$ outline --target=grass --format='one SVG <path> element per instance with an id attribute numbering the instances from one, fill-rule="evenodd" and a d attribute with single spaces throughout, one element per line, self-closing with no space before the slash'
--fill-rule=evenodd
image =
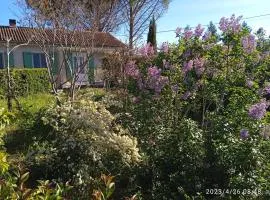
<path id="1" fill-rule="evenodd" d="M 15 102 L 13 100 L 13 111 L 12 111 L 15 115 L 15 120 L 9 125 L 5 129 L 6 134 L 4 138 L 5 144 L 6 149 L 9 154 L 11 159 L 15 159 L 16 160 L 18 156 L 26 154 L 29 148 L 34 142 L 33 137 L 39 137 L 39 133 L 34 125 L 37 119 L 37 115 L 40 110 L 56 103 L 56 99 L 54 95 L 46 93 L 38 93 L 40 94 L 31 95 L 24 97 L 19 97 L 18 99 L 22 107 L 24 112 L 18 112 Z M 80 90 L 78 94 L 78 98 L 83 97 L 91 97 L 95 99 L 98 99 L 105 95 L 104 89 L 90 88 L 86 88 Z M 0 99 L 0 107 L 7 109 L 7 103 L 5 99 Z M 61 96 L 66 99 L 66 94 L 64 92 Z"/>
<path id="2" fill-rule="evenodd" d="M 19 97 L 18 99 L 23 109 L 27 109 L 29 112 L 34 113 L 38 111 L 42 108 L 46 107 L 49 105 L 54 103 L 55 99 L 56 98 L 52 95 L 47 93 L 42 93 L 38 94 L 30 95 L 26 97 Z M 0 107 L 7 109 L 7 102 L 5 99 L 1 99 L 0 102 Z M 14 101 L 13 102 L 13 106 L 15 113 L 16 111 L 16 105 Z"/>

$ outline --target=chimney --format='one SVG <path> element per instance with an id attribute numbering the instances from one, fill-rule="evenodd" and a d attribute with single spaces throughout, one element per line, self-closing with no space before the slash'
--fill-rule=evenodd
<path id="1" fill-rule="evenodd" d="M 10 28 L 16 28 L 16 20 L 14 19 L 9 19 L 9 24 Z"/>

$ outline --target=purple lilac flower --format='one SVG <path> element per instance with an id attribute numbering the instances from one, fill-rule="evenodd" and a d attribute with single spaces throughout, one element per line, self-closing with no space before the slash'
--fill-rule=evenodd
<path id="1" fill-rule="evenodd" d="M 270 85 L 269 85 L 265 87 L 264 90 L 264 94 L 265 94 L 269 95 L 270 93 Z"/>
<path id="2" fill-rule="evenodd" d="M 169 47 L 168 42 L 163 42 L 161 46 L 161 51 L 165 53 L 166 55 L 169 51 Z"/>
<path id="3" fill-rule="evenodd" d="M 161 75 L 161 70 L 155 66 L 153 67 L 149 67 L 148 70 L 148 78 L 147 76 L 148 82 L 148 86 L 149 88 L 154 90 L 156 94 L 159 94 L 162 90 L 168 83 L 169 81 L 168 77 L 162 76 Z"/>
<path id="4" fill-rule="evenodd" d="M 155 77 L 159 77 L 161 74 L 161 69 L 159 69 L 155 66 L 153 67 L 149 67 L 148 70 L 148 76 Z"/>
<path id="5" fill-rule="evenodd" d="M 249 131 L 246 129 L 242 129 L 240 132 L 240 137 L 243 139 L 247 139 L 249 135 Z"/>
<path id="6" fill-rule="evenodd" d="M 186 91 L 181 97 L 181 99 L 186 100 L 190 98 L 192 94 L 190 91 Z"/>
<path id="7" fill-rule="evenodd" d="M 248 88 L 252 88 L 254 84 L 254 82 L 250 80 L 248 80 L 247 79 L 246 84 Z"/>
<path id="8" fill-rule="evenodd" d="M 202 34 L 204 30 L 204 27 L 203 29 L 200 23 L 195 29 L 195 35 L 196 37 L 200 37 Z"/>
<path id="9" fill-rule="evenodd" d="M 260 101 L 262 102 L 252 105 L 249 109 L 249 113 L 248 113 L 251 118 L 259 120 L 263 118 L 265 116 L 266 112 L 266 110 L 268 107 L 267 103 L 264 101 Z"/>
<path id="10" fill-rule="evenodd" d="M 235 15 L 233 15 L 229 18 L 222 17 L 219 23 L 219 29 L 223 32 L 230 32 L 237 33 L 241 30 L 241 26 L 240 22 L 242 18 L 242 16 L 240 16 L 236 18 Z"/>
<path id="11" fill-rule="evenodd" d="M 131 77 L 135 79 L 138 79 L 140 76 L 140 72 L 136 64 L 135 65 L 135 61 L 130 61 L 126 64 L 125 69 L 125 73 L 126 75 Z"/>
<path id="12" fill-rule="evenodd" d="M 159 94 L 162 90 L 168 83 L 168 77 L 162 76 L 158 76 L 160 77 L 148 77 L 148 85 L 149 89 L 150 89 L 154 90 L 156 94 Z"/>
<path id="13" fill-rule="evenodd" d="M 205 42 L 206 41 L 210 39 L 212 35 L 212 33 L 208 31 L 206 32 L 205 33 L 202 38 Z"/>
<path id="14" fill-rule="evenodd" d="M 187 63 L 185 62 L 183 67 L 182 70 L 184 74 L 185 74 L 191 70 L 192 70 L 193 66 L 193 60 L 191 60 Z"/>
<path id="15" fill-rule="evenodd" d="M 190 51 L 189 49 L 185 51 L 183 55 L 183 57 L 187 58 L 187 57 L 191 56 L 192 53 L 191 50 Z"/>
<path id="16" fill-rule="evenodd" d="M 235 19 L 235 15 L 232 15 L 230 19 L 230 23 L 231 27 L 233 33 L 237 33 L 241 30 L 241 26 L 240 22 L 242 18 L 242 16 L 240 16 L 236 18 Z"/>
<path id="17" fill-rule="evenodd" d="M 154 88 L 155 92 L 155 93 L 159 94 L 162 90 L 168 83 L 169 81 L 168 77 L 164 76 L 160 76 L 157 81 Z"/>
<path id="18" fill-rule="evenodd" d="M 194 65 L 195 71 L 198 76 L 202 75 L 202 74 L 204 71 L 205 70 L 204 65 L 205 60 L 202 58 L 195 58 L 194 61 Z"/>
<path id="19" fill-rule="evenodd" d="M 185 40 L 189 40 L 193 35 L 193 31 L 191 30 L 185 30 L 184 33 L 184 38 Z"/>
<path id="20" fill-rule="evenodd" d="M 243 47 L 245 52 L 248 53 L 249 53 L 253 52 L 256 48 L 256 42 L 255 37 L 254 35 L 250 35 L 245 37 L 242 39 L 242 45 Z"/>
<path id="21" fill-rule="evenodd" d="M 175 29 L 176 37 L 180 37 L 180 35 L 182 31 L 182 29 L 178 27 L 177 27 L 176 31 Z"/>
<path id="22" fill-rule="evenodd" d="M 152 45 L 150 44 L 152 43 L 147 43 L 147 44 L 139 49 L 139 53 L 143 55 L 144 56 L 149 57 L 153 55 L 154 55 L 154 49 Z"/>
<path id="23" fill-rule="evenodd" d="M 227 31 L 229 22 L 228 21 L 230 20 L 226 19 L 228 18 L 222 17 L 219 23 L 219 28 L 221 31 L 226 32 Z"/>

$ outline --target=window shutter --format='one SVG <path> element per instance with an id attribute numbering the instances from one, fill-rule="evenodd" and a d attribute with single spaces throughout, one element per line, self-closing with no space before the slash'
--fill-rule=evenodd
<path id="1" fill-rule="evenodd" d="M 3 53 L 0 53 L 0 69 L 3 69 L 4 67 Z"/>
<path id="2" fill-rule="evenodd" d="M 9 59 L 10 63 L 10 67 L 14 67 L 14 55 L 12 51 L 10 54 L 10 59 L 9 57 L 10 61 Z"/>
<path id="3" fill-rule="evenodd" d="M 89 83 L 94 83 L 95 81 L 94 70 L 95 72 L 95 65 L 94 58 L 92 55 L 89 59 L 88 64 L 88 69 L 89 67 L 88 72 L 88 79 Z"/>
<path id="4" fill-rule="evenodd" d="M 28 52 L 23 52 L 23 57 L 24 67 L 27 68 L 33 68 L 33 60 L 32 53 Z"/>

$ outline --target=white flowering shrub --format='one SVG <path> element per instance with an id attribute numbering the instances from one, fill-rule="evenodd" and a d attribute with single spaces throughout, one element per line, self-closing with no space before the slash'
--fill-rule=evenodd
<path id="1" fill-rule="evenodd" d="M 85 190 L 88 190 L 93 181 L 93 177 L 99 176 L 101 172 L 119 174 L 121 168 L 129 167 L 140 162 L 141 156 L 140 156 L 136 138 L 131 136 L 128 131 L 122 128 L 121 126 L 114 123 L 115 118 L 102 104 L 88 100 L 81 100 L 75 103 L 66 102 L 59 106 L 48 108 L 42 115 L 41 121 L 46 133 L 43 133 L 43 138 L 36 141 L 29 151 L 26 160 L 32 169 L 36 174 L 43 173 L 44 178 L 57 179 L 62 182 L 71 181 L 79 195 L 84 195 L 86 199 L 88 194 Z M 39 169 L 43 169 L 41 173 Z M 80 190 L 85 191 L 80 193 Z"/>

